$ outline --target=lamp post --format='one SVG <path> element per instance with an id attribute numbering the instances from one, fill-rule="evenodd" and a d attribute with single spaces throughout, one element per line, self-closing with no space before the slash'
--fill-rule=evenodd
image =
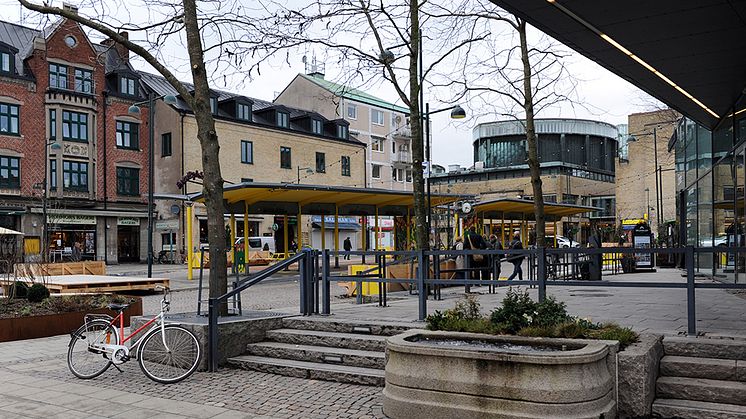
<path id="1" fill-rule="evenodd" d="M 49 245 L 48 232 L 49 234 L 48 225 L 48 181 L 49 173 L 48 169 L 49 161 L 49 157 L 48 150 L 60 151 L 63 147 L 55 140 L 45 143 L 45 161 L 44 168 L 43 193 L 43 243 L 41 251 L 43 252 L 43 261 L 48 262 L 49 253 L 48 251 Z"/>
<path id="2" fill-rule="evenodd" d="M 650 191 L 648 187 L 646 187 L 644 191 L 645 191 L 647 195 L 647 199 L 646 210 L 648 225 L 650 222 L 650 206 L 649 201 L 650 195 Z"/>
<path id="3" fill-rule="evenodd" d="M 128 109 L 128 113 L 135 115 L 140 115 L 140 105 L 147 104 L 149 109 L 148 126 L 149 130 L 148 149 L 148 202 L 147 200 L 148 210 L 147 243 L 147 252 L 148 278 L 152 278 L 153 250 L 153 213 L 154 199 L 153 195 L 154 171 L 154 117 L 155 113 L 154 104 L 156 100 L 163 99 L 164 103 L 169 104 L 176 104 L 176 97 L 172 95 L 166 95 L 154 96 L 152 92 L 148 92 L 148 100 L 132 104 Z"/>
<path id="4" fill-rule="evenodd" d="M 315 173 L 315 172 L 312 168 L 308 167 L 303 167 L 297 166 L 297 183 L 300 184 L 301 179 L 300 174 L 301 176 L 301 170 L 304 170 L 307 175 L 309 175 Z"/>

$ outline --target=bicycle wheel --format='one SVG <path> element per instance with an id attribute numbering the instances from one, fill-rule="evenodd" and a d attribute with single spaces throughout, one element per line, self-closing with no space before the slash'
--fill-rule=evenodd
<path id="1" fill-rule="evenodd" d="M 110 359 L 103 353 L 97 350 L 90 349 L 90 345 L 97 344 L 119 344 L 119 337 L 116 330 L 107 320 L 97 319 L 89 322 L 80 327 L 73 335 L 69 344 L 67 360 L 68 366 L 71 372 L 77 377 L 83 379 L 91 379 L 100 375 L 108 369 L 112 363 Z"/>
<path id="2" fill-rule="evenodd" d="M 178 382 L 190 376 L 196 370 L 200 360 L 201 353 L 199 343 L 195 335 L 184 327 L 173 325 L 167 325 L 162 329 L 158 327 L 153 328 L 143 340 L 138 351 L 138 362 L 144 374 L 149 378 L 157 382 L 167 384 Z"/>

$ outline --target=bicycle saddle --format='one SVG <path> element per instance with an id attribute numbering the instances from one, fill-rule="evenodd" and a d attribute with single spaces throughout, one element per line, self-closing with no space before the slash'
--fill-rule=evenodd
<path id="1" fill-rule="evenodd" d="M 126 309 L 131 304 L 111 303 L 107 305 L 108 308 L 113 311 L 122 311 Z"/>

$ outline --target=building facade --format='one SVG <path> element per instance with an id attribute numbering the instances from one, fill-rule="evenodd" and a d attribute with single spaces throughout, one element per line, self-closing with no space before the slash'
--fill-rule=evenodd
<path id="1" fill-rule="evenodd" d="M 213 89 L 212 106 L 220 148 L 219 158 L 223 180 L 233 184 L 251 182 L 312 184 L 342 186 L 362 186 L 364 182 L 365 145 L 349 135 L 348 122 L 340 118 L 329 119 L 319 113 L 290 107 Z M 202 151 L 197 135 L 197 124 L 192 111 L 168 82 L 163 77 L 141 72 L 140 76 L 145 86 L 156 95 L 175 95 L 178 103 L 170 105 L 158 100 L 155 106 L 156 112 L 155 130 L 156 170 L 155 190 L 159 198 L 201 192 L 202 188 L 198 182 L 188 182 L 182 187 L 178 184 L 187 173 L 202 170 Z M 172 243 L 176 244 L 175 252 L 180 252 L 185 243 L 184 202 L 178 199 L 156 199 L 155 251 L 170 250 Z M 283 219 L 272 214 L 249 214 L 247 237 L 275 236 L 275 248 L 279 251 L 284 248 Z M 206 209 L 197 204 L 195 212 L 193 243 L 207 244 Z M 299 244 L 320 247 L 320 237 L 308 233 L 315 223 L 312 217 L 305 216 L 300 220 L 304 224 Z M 357 242 L 360 225 L 358 220 L 346 220 L 340 234 L 342 240 L 349 235 Z M 229 226 L 238 238 L 244 235 L 244 214 L 235 214 L 236 225 Z M 290 217 L 288 237 L 293 238 L 296 234 L 296 217 Z"/>
<path id="2" fill-rule="evenodd" d="M 62 18 L 40 31 L 11 23 L 0 22 L 0 197 L 0 225 L 25 232 L 23 249 L 27 260 L 33 260 L 48 252 L 49 260 L 68 260 L 77 242 L 84 260 L 105 260 L 109 263 L 138 262 L 145 259 L 146 206 L 144 181 L 147 177 L 147 142 L 139 141 L 139 132 L 147 132 L 147 111 L 135 116 L 128 113 L 129 106 L 143 98 L 139 78 L 130 65 L 127 51 L 117 47 L 110 41 L 94 45 L 78 24 Z M 49 236 L 44 244 L 45 221 Z M 64 6 L 75 12 L 75 7 Z"/>
<path id="3" fill-rule="evenodd" d="M 616 199 L 614 195 L 615 168 L 614 162 L 617 150 L 617 130 L 615 126 L 603 122 L 572 119 L 536 119 L 536 127 L 544 200 L 550 202 L 595 206 L 604 209 L 584 216 L 564 219 L 557 226 L 557 234 L 573 235 L 575 240 L 583 240 L 589 236 L 591 228 L 607 228 L 614 225 Z M 474 166 L 467 170 L 451 165 L 447 174 L 434 174 L 431 182 L 434 193 L 450 193 L 478 194 L 481 200 L 500 198 L 519 198 L 530 199 L 533 194 L 527 162 L 527 146 L 523 124 L 519 121 L 498 121 L 478 125 L 473 129 Z"/>

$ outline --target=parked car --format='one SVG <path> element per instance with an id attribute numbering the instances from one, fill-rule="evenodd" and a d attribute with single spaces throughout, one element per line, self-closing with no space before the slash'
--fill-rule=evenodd
<path id="1" fill-rule="evenodd" d="M 557 236 L 556 241 L 557 239 L 557 248 L 580 248 L 580 243 L 576 241 L 572 241 L 568 238 L 563 236 Z M 553 235 L 548 235 L 544 237 L 546 242 L 548 246 L 554 246 L 554 240 L 555 240 Z"/>
<path id="2" fill-rule="evenodd" d="M 268 236 L 270 237 L 258 237 L 248 237 L 249 247 L 249 251 L 258 251 L 267 250 L 274 254 L 275 250 L 275 241 L 274 237 Z M 237 237 L 235 243 L 237 245 L 243 244 L 244 238 L 242 237 Z"/>

